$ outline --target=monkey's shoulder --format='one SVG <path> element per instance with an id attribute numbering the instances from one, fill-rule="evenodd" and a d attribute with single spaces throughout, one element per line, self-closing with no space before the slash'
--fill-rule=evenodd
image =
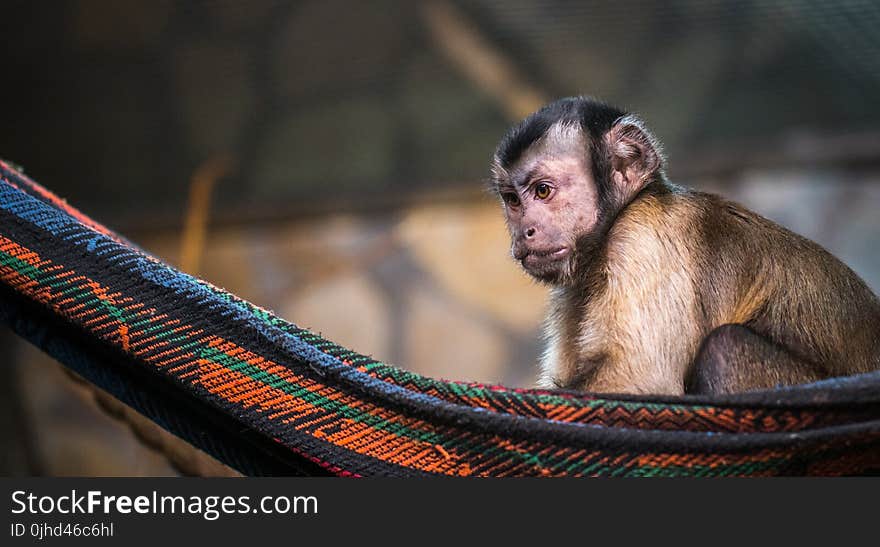
<path id="1" fill-rule="evenodd" d="M 731 247 L 740 248 L 743 252 L 758 253 L 785 250 L 813 255 L 817 250 L 828 257 L 832 256 L 818 244 L 794 232 L 735 201 L 717 194 L 678 187 L 674 187 L 673 191 L 658 198 L 659 206 L 665 209 L 670 216 L 677 217 L 680 224 L 685 224 L 689 228 L 687 232 L 693 243 L 712 249 L 723 249 L 725 253 L 729 252 Z"/>
<path id="2" fill-rule="evenodd" d="M 700 235 L 704 246 L 729 254 L 732 250 L 741 258 L 768 258 L 783 265 L 792 261 L 804 260 L 813 266 L 834 269 L 843 268 L 848 269 L 841 261 L 818 243 L 779 224 L 746 207 L 739 203 L 715 194 L 692 191 L 690 195 L 692 200 L 699 205 L 701 215 L 698 221 L 701 228 Z M 761 262 L 752 262 L 756 266 Z"/>

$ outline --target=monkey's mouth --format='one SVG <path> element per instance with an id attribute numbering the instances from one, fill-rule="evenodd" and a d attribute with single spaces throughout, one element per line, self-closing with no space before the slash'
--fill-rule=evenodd
<path id="1" fill-rule="evenodd" d="M 536 250 L 529 250 L 527 254 L 522 258 L 523 267 L 530 271 L 545 271 L 569 256 L 570 252 L 570 247 L 561 247 L 542 251 Z"/>

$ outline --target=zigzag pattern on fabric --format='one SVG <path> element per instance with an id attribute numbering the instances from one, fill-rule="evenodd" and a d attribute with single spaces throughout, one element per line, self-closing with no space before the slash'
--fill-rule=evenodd
<path id="1" fill-rule="evenodd" d="M 595 475 L 628 476 L 821 474 L 854 474 L 880 471 L 880 372 L 783 389 L 717 398 L 604 397 L 561 391 L 514 389 L 498 386 L 434 380 L 377 361 L 339 346 L 205 282 L 171 268 L 90 219 L 7 164 L 0 161 L 0 302 L 0 319 L 58 359 L 171 430 L 245 473 L 322 473 L 340 475 L 573 476 Z"/>

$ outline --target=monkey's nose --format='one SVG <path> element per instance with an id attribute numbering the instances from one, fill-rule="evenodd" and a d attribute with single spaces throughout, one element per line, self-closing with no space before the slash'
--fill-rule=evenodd
<path id="1" fill-rule="evenodd" d="M 530 238 L 534 236 L 536 232 L 536 229 L 533 227 L 529 228 L 525 231 L 525 236 L 528 238 Z"/>

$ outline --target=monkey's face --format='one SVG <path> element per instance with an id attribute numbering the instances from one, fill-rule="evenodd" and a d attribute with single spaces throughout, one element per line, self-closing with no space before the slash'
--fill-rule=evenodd
<path id="1" fill-rule="evenodd" d="M 579 256 L 577 243 L 596 228 L 598 216 L 598 196 L 588 163 L 586 148 L 578 132 L 562 128 L 550 130 L 544 138 L 535 144 L 508 170 L 495 170 L 496 187 L 503 202 L 507 224 L 511 237 L 511 253 L 529 274 L 539 281 L 556 285 L 571 283 Z"/>

